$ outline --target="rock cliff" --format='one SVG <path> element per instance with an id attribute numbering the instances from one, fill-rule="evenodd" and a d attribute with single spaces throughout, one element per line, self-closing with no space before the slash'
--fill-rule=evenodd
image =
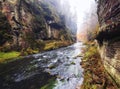
<path id="1" fill-rule="evenodd" d="M 9 49 L 20 50 L 24 48 L 28 48 L 29 47 L 33 49 L 36 47 L 40 46 L 41 44 L 40 45 L 41 40 L 54 40 L 52 39 L 59 40 L 67 40 L 72 41 L 72 36 L 71 38 L 70 33 L 64 23 L 63 24 L 59 14 L 57 13 L 56 9 L 52 7 L 52 5 L 47 2 L 46 2 L 43 0 L 0 0 L 0 36 L 1 42 L 0 40 L 1 50 L 6 48 L 4 47 L 7 47 L 7 51 Z"/>
<path id="2" fill-rule="evenodd" d="M 98 13 L 99 22 L 100 26 L 99 33 L 97 36 L 97 39 L 99 44 L 99 48 L 102 59 L 104 66 L 108 73 L 112 76 L 113 80 L 115 80 L 115 81 L 120 88 L 120 0 L 98 0 L 98 9 L 97 13 Z"/>

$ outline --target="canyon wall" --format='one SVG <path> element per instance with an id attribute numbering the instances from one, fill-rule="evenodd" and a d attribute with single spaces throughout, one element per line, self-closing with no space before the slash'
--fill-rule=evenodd
<path id="1" fill-rule="evenodd" d="M 0 50 L 10 49 L 16 50 L 20 50 L 24 48 L 28 48 L 29 47 L 33 49 L 37 47 L 39 48 L 41 45 L 40 43 L 42 39 L 42 41 L 49 40 L 59 40 L 63 41 L 63 38 L 69 41 L 71 41 L 73 40 L 70 33 L 65 25 L 61 19 L 60 15 L 58 14 L 56 9 L 54 8 L 53 8 L 52 4 L 49 3 L 41 0 L 0 0 L 0 40 L 1 38 L 0 45 Z M 67 38 L 69 39 L 66 39 Z"/>
<path id="2" fill-rule="evenodd" d="M 99 44 L 99 48 L 101 56 L 104 66 L 107 71 L 115 81 L 119 88 L 120 86 L 120 0 L 98 0 L 98 8 L 97 12 L 100 26 L 99 31 L 97 37 L 98 42 Z"/>

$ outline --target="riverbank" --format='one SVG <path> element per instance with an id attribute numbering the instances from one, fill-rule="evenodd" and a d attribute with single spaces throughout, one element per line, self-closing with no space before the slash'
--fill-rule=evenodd
<path id="1" fill-rule="evenodd" d="M 72 44 L 72 42 L 68 42 L 66 41 L 67 42 L 53 40 L 51 41 L 44 41 L 43 45 L 44 43 L 44 45 L 42 49 L 33 49 L 35 50 L 28 48 L 28 49 L 23 51 L 23 50 L 18 52 L 18 51 L 3 52 L 0 52 L 0 63 L 4 63 L 16 60 L 17 59 L 20 57 L 29 55 L 39 53 L 45 51 L 53 50 L 59 48 L 68 46 Z"/>
<path id="2" fill-rule="evenodd" d="M 82 51 L 77 49 L 82 47 L 81 43 L 79 44 L 77 43 L 70 46 L 61 48 L 55 50 L 49 51 L 44 52 L 33 55 L 29 55 L 25 57 L 19 58 L 19 60 L 18 60 L 3 64 L 0 65 L 0 80 L 1 78 L 0 85 L 1 85 L 0 89 L 54 89 L 68 89 L 69 86 L 69 89 L 76 89 L 76 86 L 80 86 L 82 79 L 83 81 L 82 72 L 83 71 L 80 65 L 80 61 L 81 61 L 79 57 L 78 58 L 74 58 L 75 56 L 81 52 Z"/>
<path id="3" fill-rule="evenodd" d="M 16 58 L 20 56 L 20 52 L 13 51 L 11 52 L 0 52 L 0 63 L 6 62 L 12 60 L 10 59 Z"/>
<path id="4" fill-rule="evenodd" d="M 82 85 L 80 89 L 118 89 L 115 83 L 114 82 L 114 81 L 109 75 L 105 69 L 104 67 L 98 51 L 97 48 L 98 47 L 93 44 L 90 45 L 86 45 L 86 49 L 84 51 L 84 57 L 83 57 L 81 65 L 84 69 L 84 80 Z"/>

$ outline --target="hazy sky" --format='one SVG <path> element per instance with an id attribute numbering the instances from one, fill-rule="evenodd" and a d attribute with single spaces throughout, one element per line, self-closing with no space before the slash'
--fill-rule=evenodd
<path id="1" fill-rule="evenodd" d="M 92 11 L 97 11 L 93 9 L 97 9 L 96 8 L 95 0 L 61 0 L 61 4 L 63 4 L 67 6 L 68 6 L 68 3 L 70 7 L 70 11 L 72 14 L 76 14 L 77 18 L 76 20 L 78 32 L 80 30 L 82 30 L 81 27 L 83 24 L 84 22 L 85 24 L 85 20 L 88 20 L 85 18 L 91 19 L 89 18 L 91 14 L 92 13 L 96 13 Z M 64 11 L 64 8 L 63 9 Z"/>

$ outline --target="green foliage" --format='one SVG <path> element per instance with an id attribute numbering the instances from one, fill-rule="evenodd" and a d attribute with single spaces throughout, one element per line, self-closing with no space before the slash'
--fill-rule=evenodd
<path id="1" fill-rule="evenodd" d="M 19 57 L 20 53 L 21 52 L 17 52 L 13 51 L 14 52 L 5 52 L 7 53 L 3 52 L 0 52 L 0 62 L 3 62 L 10 59 L 14 58 Z"/>

